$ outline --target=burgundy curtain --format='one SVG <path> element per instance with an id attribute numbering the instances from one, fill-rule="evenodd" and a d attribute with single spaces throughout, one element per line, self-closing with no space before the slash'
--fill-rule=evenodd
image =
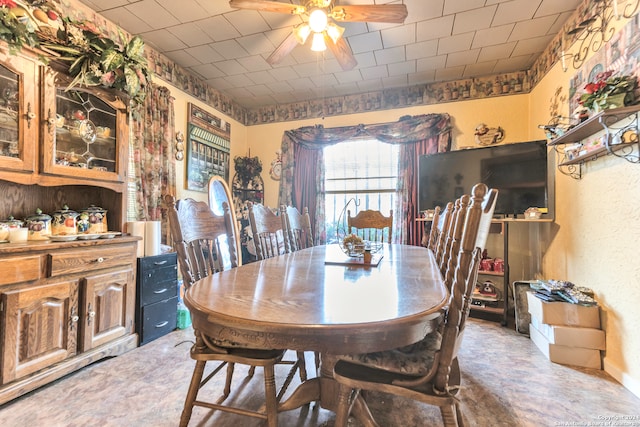
<path id="1" fill-rule="evenodd" d="M 407 232 L 394 233 L 396 241 L 413 244 L 420 243 L 413 225 L 418 214 L 417 207 L 417 172 L 418 152 L 431 150 L 446 151 L 450 149 L 450 118 L 448 114 L 426 114 L 415 116 L 403 116 L 397 122 L 380 124 L 350 126 L 325 129 L 322 125 L 304 127 L 294 130 L 285 131 L 281 145 L 282 161 L 282 175 L 279 192 L 279 204 L 291 205 L 301 209 L 308 207 L 318 243 L 324 243 L 324 207 L 322 202 L 324 175 L 322 151 L 324 147 L 357 137 L 366 136 L 387 143 L 416 146 L 412 152 L 404 155 L 405 163 L 401 165 L 401 176 L 398 184 L 402 194 L 397 204 L 395 217 L 403 219 L 396 225 Z M 413 198 L 413 208 L 407 201 Z M 413 194 L 410 198 L 408 192 Z"/>
<path id="2" fill-rule="evenodd" d="M 450 150 L 451 140 L 451 132 L 444 132 L 426 139 L 409 144 L 405 144 L 400 147 L 399 164 L 400 175 L 398 182 L 398 195 L 394 217 L 404 219 L 395 224 L 394 235 L 399 236 L 401 242 L 413 245 L 421 245 L 424 229 L 424 224 L 415 220 L 420 217 L 418 203 L 419 159 L 421 155 L 438 153 Z"/>

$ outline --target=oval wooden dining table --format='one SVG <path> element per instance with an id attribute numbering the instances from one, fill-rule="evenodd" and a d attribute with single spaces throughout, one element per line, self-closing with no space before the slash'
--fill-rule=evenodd
<path id="1" fill-rule="evenodd" d="M 363 265 L 361 259 L 348 258 L 337 245 L 317 246 L 253 263 L 212 275 L 195 283 L 185 294 L 185 303 L 190 309 L 194 328 L 210 336 L 255 348 L 318 351 L 322 356 L 320 376 L 303 382 L 286 401 L 279 404 L 278 411 L 292 410 L 313 401 L 319 401 L 323 408 L 335 410 L 338 384 L 332 378 L 333 365 L 338 354 L 380 351 L 415 343 L 436 328 L 449 295 L 431 251 L 424 247 L 394 244 L 386 245 L 374 256 L 372 265 Z M 351 412 L 366 426 L 375 425 L 364 400 L 358 399 Z"/>

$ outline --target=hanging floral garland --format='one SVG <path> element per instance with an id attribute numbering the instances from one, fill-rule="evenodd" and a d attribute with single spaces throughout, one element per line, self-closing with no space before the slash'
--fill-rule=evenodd
<path id="1" fill-rule="evenodd" d="M 72 78 L 69 88 L 82 86 L 86 87 L 100 86 L 125 92 L 136 105 L 142 103 L 150 86 L 152 74 L 148 67 L 147 60 L 144 54 L 144 42 L 137 35 L 129 39 L 119 30 L 119 40 L 115 41 L 103 36 L 91 21 L 78 21 L 62 16 L 60 10 L 52 0 L 29 0 L 25 2 L 14 0 L 0 0 L 0 39 L 6 42 L 12 55 L 16 53 L 26 46 L 41 49 L 43 61 L 53 60 L 69 64 L 67 72 Z"/>

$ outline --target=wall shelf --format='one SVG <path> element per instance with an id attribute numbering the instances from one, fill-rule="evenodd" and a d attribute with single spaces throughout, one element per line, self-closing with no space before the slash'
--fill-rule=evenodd
<path id="1" fill-rule="evenodd" d="M 640 105 L 634 105 L 626 107 L 604 110 L 594 115 L 578 125 L 570 129 L 562 135 L 548 142 L 548 146 L 553 146 L 559 155 L 557 167 L 560 172 L 575 179 L 580 179 L 582 175 L 581 167 L 585 162 L 594 160 L 605 155 L 613 155 L 623 158 L 632 163 L 640 163 L 638 130 L 640 115 Z M 583 153 L 580 146 L 582 141 L 604 129 L 604 135 L 601 140 L 603 145 L 596 148 L 588 149 Z M 575 143 L 578 153 L 569 153 L 566 149 L 559 147 Z"/>

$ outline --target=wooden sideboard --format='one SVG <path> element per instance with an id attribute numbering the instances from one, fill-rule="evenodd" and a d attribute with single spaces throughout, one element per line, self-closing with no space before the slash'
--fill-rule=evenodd
<path id="1" fill-rule="evenodd" d="M 117 355 L 137 347 L 138 337 L 135 331 L 136 251 L 139 238 L 115 233 L 118 237 L 62 242 L 45 240 L 20 243 L 0 243 L 0 405 L 102 358 Z M 126 221 L 129 139 L 127 100 L 121 94 L 99 88 L 68 88 L 70 80 L 53 61 L 46 66 L 39 60 L 38 52 L 25 49 L 12 55 L 4 43 L 0 42 L 0 215 L 0 221 L 11 217 L 21 219 L 34 214 L 37 209 L 49 214 L 67 206 L 77 212 L 93 205 L 107 210 L 108 231 L 122 232 Z"/>

